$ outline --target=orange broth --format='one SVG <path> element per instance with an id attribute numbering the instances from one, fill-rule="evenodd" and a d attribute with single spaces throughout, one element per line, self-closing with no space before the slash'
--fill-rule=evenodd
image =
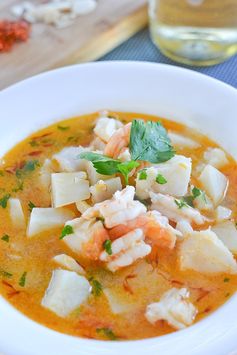
<path id="1" fill-rule="evenodd" d="M 27 239 L 25 230 L 15 229 L 11 222 L 8 209 L 0 207 L 0 292 L 13 306 L 35 321 L 60 332 L 82 337 L 101 339 L 108 339 L 112 336 L 97 330 L 103 328 L 111 329 L 118 340 L 141 339 L 163 335 L 175 331 L 165 321 L 158 321 L 155 327 L 147 321 L 144 315 L 147 304 L 158 301 L 161 295 L 171 287 L 187 287 L 191 293 L 190 301 L 197 307 L 198 313 L 195 322 L 210 314 L 225 302 L 237 290 L 237 276 L 221 274 L 213 275 L 203 274 L 192 271 L 180 271 L 177 255 L 178 243 L 173 251 L 162 249 L 155 250 L 145 259 L 139 261 L 113 274 L 100 265 L 79 258 L 69 250 L 59 238 L 62 228 L 57 228 Z M 30 201 L 37 207 L 50 207 L 50 194 L 41 187 L 38 180 L 40 165 L 48 158 L 66 146 L 88 145 L 93 137 L 93 127 L 99 114 L 94 114 L 69 119 L 50 126 L 32 135 L 17 145 L 3 157 L 4 163 L 0 171 L 0 199 L 7 194 L 20 199 L 22 204 L 25 215 L 28 220 L 30 213 L 28 205 Z M 100 282 L 103 288 L 112 288 L 120 300 L 126 311 L 118 316 L 112 313 L 106 297 L 102 291 L 99 295 L 92 294 L 87 302 L 64 320 L 41 306 L 41 301 L 47 288 L 53 271 L 58 266 L 50 259 L 59 253 L 66 253 L 76 259 L 86 270 L 88 278 L 92 277 Z M 193 162 L 193 169 L 197 165 L 206 149 L 217 145 L 195 131 L 177 123 L 151 116 L 128 113 L 120 113 L 110 112 L 125 123 L 137 117 L 141 117 L 146 120 L 162 121 L 166 128 L 194 139 L 200 143 L 200 148 L 194 149 L 183 149 L 176 152 L 192 158 Z M 230 185 L 224 206 L 231 208 L 235 220 L 237 212 L 236 202 L 237 196 L 237 165 L 229 155 L 230 164 L 221 170 L 229 177 Z M 37 161 L 34 171 L 19 174 L 26 161 Z M 23 273 L 26 272 L 25 285 L 20 286 Z M 9 236 L 9 241 L 4 240 L 3 236 Z M 67 207 L 76 211 L 74 205 Z"/>

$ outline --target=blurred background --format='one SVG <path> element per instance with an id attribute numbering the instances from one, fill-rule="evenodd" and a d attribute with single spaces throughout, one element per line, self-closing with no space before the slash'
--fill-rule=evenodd
<path id="1" fill-rule="evenodd" d="M 66 65 L 97 60 L 136 60 L 170 64 L 189 68 L 213 76 L 237 88 L 237 21 L 237 0 L 85 0 L 31 0 L 27 1 L 17 0 L 0 0 L 0 90 L 18 81 L 41 72 Z"/>

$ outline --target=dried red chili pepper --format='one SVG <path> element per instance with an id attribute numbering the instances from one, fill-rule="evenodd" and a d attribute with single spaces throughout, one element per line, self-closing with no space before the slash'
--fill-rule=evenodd
<path id="1" fill-rule="evenodd" d="M 14 21 L 2 20 L 4 21 L 0 21 L 0 53 L 10 51 L 13 45 L 18 42 L 26 41 L 29 37 L 31 27 L 29 23 L 26 22 L 21 20 L 19 21 Z"/>

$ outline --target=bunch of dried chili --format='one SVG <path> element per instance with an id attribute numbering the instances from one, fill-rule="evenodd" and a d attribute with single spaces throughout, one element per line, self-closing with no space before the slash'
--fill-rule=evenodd
<path id="1" fill-rule="evenodd" d="M 2 20 L 4 21 L 0 21 L 0 53 L 9 51 L 15 43 L 27 41 L 29 37 L 31 25 L 26 22 L 21 20 L 19 21 L 14 21 Z"/>

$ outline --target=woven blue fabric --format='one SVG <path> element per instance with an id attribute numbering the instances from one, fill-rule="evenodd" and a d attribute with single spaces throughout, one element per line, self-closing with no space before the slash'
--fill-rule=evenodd
<path id="1" fill-rule="evenodd" d="M 150 40 L 149 33 L 148 29 L 144 29 L 131 38 L 121 45 L 103 57 L 99 59 L 100 61 L 109 60 L 125 60 L 146 61 L 162 63 L 177 65 L 189 68 L 202 73 L 209 75 L 229 84 L 237 88 L 237 54 L 236 56 L 221 64 L 210 67 L 192 67 L 178 64 L 163 55 Z"/>

